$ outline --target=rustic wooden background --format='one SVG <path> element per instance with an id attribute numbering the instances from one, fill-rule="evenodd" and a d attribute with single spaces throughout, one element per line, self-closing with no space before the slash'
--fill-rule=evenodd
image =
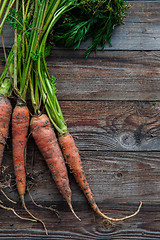
<path id="1" fill-rule="evenodd" d="M 71 175 L 69 175 L 73 195 L 72 199 L 74 209 L 82 221 L 80 222 L 74 218 L 67 205 L 57 190 L 43 159 L 34 143 L 32 138 L 29 139 L 28 146 L 27 169 L 30 192 L 34 200 L 44 206 L 52 206 L 59 211 L 61 222 L 53 211 L 36 207 L 31 201 L 28 194 L 26 194 L 27 206 L 35 215 L 44 220 L 49 232 L 49 236 L 45 236 L 44 231 L 40 223 L 34 223 L 20 220 L 11 212 L 0 209 L 0 239 L 64 239 L 90 240 L 111 239 L 117 240 L 124 239 L 138 239 L 153 240 L 160 239 L 160 118 L 160 22 L 160 1 L 140 1 L 129 1 L 132 7 L 128 11 L 128 15 L 123 26 L 117 28 L 113 36 L 112 47 L 106 46 L 105 52 L 98 51 L 96 55 L 92 53 L 86 61 L 84 57 L 84 50 L 87 44 L 83 44 L 78 51 L 63 49 L 54 49 L 48 60 L 49 71 L 57 77 L 58 98 L 70 131 L 74 137 L 80 152 L 87 178 L 99 207 L 110 216 L 121 217 L 129 214 L 135 211 L 141 199 L 143 203 L 143 207 L 137 216 L 129 220 L 108 226 L 104 226 L 100 218 L 94 213 Z M 7 194 L 18 202 L 15 208 L 20 215 L 27 216 L 21 206 L 15 186 L 12 162 L 11 141 L 11 135 L 5 150 L 3 165 L 7 167 L 6 171 L 10 172 L 12 177 L 11 188 L 4 190 Z M 6 26 L 4 33 L 6 46 L 10 47 L 12 43 L 12 34 Z M 8 206 L 14 206 L 0 195 L 0 199 Z M 2 72 L 4 65 L 0 62 L 0 72 Z M 2 60 L 3 52 L 1 47 L 0 54 Z M 13 106 L 16 103 L 12 99 Z"/>

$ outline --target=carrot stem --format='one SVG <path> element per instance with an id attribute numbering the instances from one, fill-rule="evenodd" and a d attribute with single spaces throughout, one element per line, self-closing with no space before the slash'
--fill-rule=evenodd
<path id="1" fill-rule="evenodd" d="M 15 37 L 14 38 L 14 87 L 17 88 L 17 27 L 14 32 Z M 16 12 L 18 12 L 19 0 L 16 0 Z M 17 15 L 16 18 L 17 20 Z"/>
<path id="2" fill-rule="evenodd" d="M 2 21 L 0 25 L 0 34 L 1 34 L 4 24 L 9 12 L 13 5 L 15 1 L 16 0 L 11 0 L 9 3 L 4 16 Z M 7 0 L 4 0 L 2 6 L 2 8 L 0 10 L 0 19 L 2 15 L 7 2 Z"/>

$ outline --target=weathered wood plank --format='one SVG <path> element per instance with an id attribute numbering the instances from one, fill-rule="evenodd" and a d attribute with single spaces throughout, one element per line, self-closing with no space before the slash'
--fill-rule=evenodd
<path id="1" fill-rule="evenodd" d="M 74 51 L 54 50 L 51 55 L 47 60 L 50 73 L 57 77 L 57 86 L 59 99 L 68 100 L 140 100 L 155 100 L 160 100 L 160 84 L 159 77 L 160 71 L 159 66 L 160 56 L 158 51 L 106 51 L 103 53 L 99 51 L 97 55 L 91 54 L 87 60 L 84 57 L 84 51 Z"/>
<path id="2" fill-rule="evenodd" d="M 98 204 L 109 202 L 112 204 L 124 203 L 133 203 L 137 204 L 140 200 L 147 203 L 153 204 L 159 202 L 160 182 L 160 157 L 159 153 L 125 153 L 123 152 L 119 153 L 98 152 L 82 151 L 81 155 L 84 168 L 88 181 L 94 194 L 96 200 Z M 38 161 L 44 161 L 37 157 L 34 170 L 41 173 L 39 176 L 35 177 L 35 184 L 31 190 L 32 195 L 36 201 L 44 201 L 45 198 L 47 202 L 58 201 L 63 201 L 62 196 L 59 194 L 53 181 L 49 175 L 49 172 L 44 163 L 42 163 L 38 169 Z M 70 183 L 72 191 L 72 198 L 73 202 L 80 202 L 85 205 L 86 200 L 78 186 L 76 184 L 72 176 L 70 174 Z M 28 168 L 30 166 L 28 163 Z M 27 198 L 28 202 L 30 200 Z"/>
<path id="3" fill-rule="evenodd" d="M 126 24 L 116 28 L 113 35 L 112 44 L 112 48 L 106 45 L 106 49 L 110 49 L 111 50 L 115 49 L 140 50 L 155 50 L 160 49 L 160 20 L 159 22 L 160 16 L 159 17 L 160 7 L 160 1 L 128 1 L 132 6 L 128 11 L 128 15 L 124 22 Z M 13 42 L 13 32 L 6 26 L 4 30 L 4 34 L 6 46 L 8 47 L 12 46 Z M 82 44 L 80 48 L 85 50 L 89 43 L 89 42 Z M 0 41 L 0 47 L 1 45 L 1 39 Z"/>
<path id="4" fill-rule="evenodd" d="M 160 5 L 159 4 L 159 0 L 157 1 L 152 0 L 154 1 L 148 0 L 150 1 L 139 0 L 137 1 L 133 0 L 131 1 L 127 1 L 130 5 L 131 6 L 127 11 L 127 17 L 125 18 L 125 22 L 135 22 L 142 23 L 146 22 L 147 23 L 151 23 L 157 21 L 159 21 L 160 18 L 159 13 L 159 9 Z"/>
<path id="5" fill-rule="evenodd" d="M 78 212 L 83 221 L 79 222 L 73 218 L 71 212 L 64 213 L 62 204 L 60 210 L 60 214 L 62 217 L 61 223 L 58 223 L 57 218 L 51 212 L 33 208 L 33 205 L 29 207 L 35 215 L 38 213 L 38 217 L 45 218 L 46 225 L 49 231 L 49 235 L 45 237 L 42 227 L 39 223 L 32 223 L 27 221 L 23 221 L 18 219 L 9 212 L 2 210 L 0 215 L 4 217 L 0 219 L 1 230 L 0 231 L 0 239 L 7 240 L 12 239 L 17 240 L 22 239 L 37 239 L 35 240 L 44 239 L 51 239 L 56 240 L 61 239 L 70 240 L 68 239 L 81 240 L 93 240 L 112 239 L 119 240 L 123 239 L 127 240 L 130 239 L 137 240 L 141 239 L 148 240 L 155 240 L 160 238 L 159 223 L 159 212 L 160 210 L 158 205 L 155 207 L 145 204 L 141 212 L 136 217 L 129 220 L 124 223 L 120 223 L 105 227 L 102 224 L 100 219 L 98 218 L 86 208 L 83 212 Z M 120 204 L 118 207 L 109 205 L 107 206 L 100 206 L 109 214 L 121 215 L 128 214 L 132 211 L 134 211 L 135 207 L 129 205 L 124 208 Z M 21 209 L 21 215 L 25 215 L 24 211 Z M 78 204 L 77 208 L 81 206 Z"/>
<path id="6" fill-rule="evenodd" d="M 160 151 L 160 138 L 159 134 L 160 126 L 159 116 L 160 112 L 160 106 L 159 102 L 136 102 L 114 101 L 108 102 L 104 101 L 66 101 L 61 103 L 61 106 L 70 131 L 75 137 L 77 140 L 78 147 L 82 150 L 93 150 L 126 151 Z"/>
<path id="7" fill-rule="evenodd" d="M 3 34 L 5 47 L 12 47 L 12 46 L 14 42 L 14 32 L 11 28 L 8 23 L 5 23 L 3 30 Z M 0 37 L 0 47 L 2 47 L 2 43 L 1 36 Z"/>

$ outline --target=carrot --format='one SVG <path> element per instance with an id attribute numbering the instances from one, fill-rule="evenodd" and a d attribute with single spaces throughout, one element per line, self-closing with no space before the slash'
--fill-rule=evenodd
<path id="1" fill-rule="evenodd" d="M 142 204 L 141 201 L 137 211 L 131 215 L 127 216 L 126 217 L 117 219 L 118 218 L 111 218 L 102 213 L 98 207 L 95 201 L 88 183 L 83 169 L 81 159 L 79 154 L 78 149 L 75 144 L 73 137 L 67 132 L 68 133 L 62 134 L 64 135 L 59 135 L 59 142 L 61 147 L 66 161 L 77 182 L 81 188 L 88 201 L 95 212 L 99 215 L 105 220 L 107 220 L 111 222 L 116 222 L 124 220 L 132 217 L 136 215 L 139 211 L 141 207 Z"/>
<path id="2" fill-rule="evenodd" d="M 1 95 L 0 98 L 0 167 L 1 165 L 3 154 L 4 148 L 8 134 L 9 124 L 12 111 L 12 107 L 10 103 L 10 102 L 7 97 Z M 25 220 L 36 221 L 28 218 L 24 218 L 17 214 L 13 208 L 8 208 L 1 204 L 0 203 L 0 207 L 7 210 L 10 210 L 18 217 Z M 6 199 L 15 204 L 17 203 L 15 202 L 8 197 L 3 191 L 4 190 L 0 189 L 1 193 L 6 197 Z M 3 202 L 1 201 L 0 201 L 1 203 Z"/>
<path id="3" fill-rule="evenodd" d="M 10 102 L 7 97 L 1 95 L 0 98 L 0 167 L 2 163 L 4 149 L 6 142 L 7 136 L 8 138 L 8 134 L 10 119 L 12 110 L 12 106 L 11 106 Z"/>
<path id="4" fill-rule="evenodd" d="M 44 228 L 47 235 L 48 235 L 48 233 L 45 225 L 43 221 L 34 216 L 33 215 L 27 208 L 25 204 L 24 198 L 26 187 L 26 173 L 25 169 L 26 161 L 26 153 L 27 139 L 29 124 L 29 111 L 27 106 L 25 105 L 20 101 L 19 101 L 14 109 L 12 117 L 12 136 L 13 154 L 14 172 L 15 170 L 17 188 L 24 208 L 29 215 L 33 218 L 33 221 L 37 221 L 41 222 Z"/>
<path id="5" fill-rule="evenodd" d="M 26 174 L 25 170 L 26 154 L 26 149 L 27 139 L 29 124 L 29 111 L 26 105 L 18 103 L 14 109 L 12 117 L 12 138 L 13 154 L 13 158 L 14 168 L 16 179 L 17 188 L 21 199 L 25 198 L 24 197 L 25 192 L 26 188 Z"/>
<path id="6" fill-rule="evenodd" d="M 76 217 L 80 220 L 76 214 L 74 212 L 71 203 L 71 190 L 69 185 L 69 181 L 66 167 L 64 159 L 60 148 L 54 131 L 52 128 L 50 121 L 47 115 L 46 114 L 42 114 L 42 115 L 34 117 L 32 117 L 30 124 L 32 134 L 35 141 L 47 164 L 49 168 L 53 178 L 56 184 L 58 189 L 62 195 L 66 200 L 71 210 Z"/>

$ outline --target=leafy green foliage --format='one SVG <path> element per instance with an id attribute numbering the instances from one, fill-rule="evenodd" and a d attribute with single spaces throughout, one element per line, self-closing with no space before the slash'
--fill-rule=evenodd
<path id="1" fill-rule="evenodd" d="M 21 31 L 23 29 L 23 25 L 22 24 L 23 20 L 21 19 L 23 19 L 21 11 L 19 14 L 16 10 L 17 9 L 11 9 L 8 16 L 7 15 L 7 20 L 13 29 L 17 29 L 16 28 Z"/>
<path id="2" fill-rule="evenodd" d="M 46 45 L 45 48 L 45 58 L 49 56 L 51 53 L 52 46 L 50 45 Z"/>
<path id="3" fill-rule="evenodd" d="M 9 96 L 11 95 L 12 91 L 12 87 L 10 79 L 6 77 L 0 85 L 0 95 Z"/>
<path id="4" fill-rule="evenodd" d="M 33 61 L 37 62 L 39 57 L 41 57 L 41 52 L 35 51 L 37 52 L 32 52 L 30 53 L 31 57 L 33 60 Z"/>
<path id="5" fill-rule="evenodd" d="M 123 24 L 123 20 L 126 16 L 126 11 L 128 7 L 125 0 L 77 0 L 73 2 L 74 8 L 70 11 L 63 15 L 61 19 L 57 23 L 52 34 L 53 40 L 56 45 L 62 45 L 68 47 L 73 47 L 74 49 L 78 48 L 81 42 L 86 40 L 90 38 L 92 39 L 92 43 L 88 48 L 86 52 L 87 57 L 92 50 L 97 51 L 98 46 L 102 46 L 102 51 L 107 41 L 111 46 L 111 41 L 113 32 L 116 26 Z"/>

